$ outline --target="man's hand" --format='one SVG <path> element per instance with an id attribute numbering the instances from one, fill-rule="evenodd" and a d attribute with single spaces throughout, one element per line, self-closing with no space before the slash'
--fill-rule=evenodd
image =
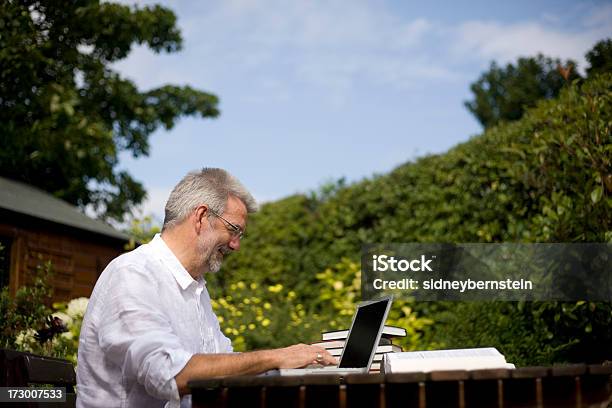
<path id="1" fill-rule="evenodd" d="M 337 360 L 322 348 L 305 344 L 298 344 L 289 347 L 269 350 L 263 350 L 243 353 L 227 354 L 194 354 L 186 365 L 175 377 L 177 387 L 181 396 L 189 392 L 188 381 L 195 379 L 201 379 L 234 375 L 257 374 L 268 370 L 280 368 L 297 368 L 306 366 L 310 364 L 320 364 L 324 365 L 337 364 Z"/>
<path id="2" fill-rule="evenodd" d="M 278 368 L 297 368 L 306 366 L 311 364 L 332 365 L 337 365 L 338 361 L 326 350 L 320 347 L 303 344 L 298 344 L 283 348 L 274 350 L 278 355 L 279 361 Z"/>

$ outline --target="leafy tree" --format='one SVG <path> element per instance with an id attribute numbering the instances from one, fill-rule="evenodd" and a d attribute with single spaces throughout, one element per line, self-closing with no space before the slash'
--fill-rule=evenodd
<path id="1" fill-rule="evenodd" d="M 535 106 L 538 100 L 555 98 L 566 82 L 580 77 L 573 68 L 577 65 L 570 59 L 564 63 L 557 59 L 551 59 L 540 54 L 536 57 L 520 58 L 515 65 L 510 63 L 504 68 L 492 62 L 489 70 L 483 73 L 477 81 L 471 84 L 470 88 L 474 96 L 472 100 L 465 102 L 465 106 L 477 118 L 484 128 L 492 127 L 502 121 L 513 121 L 521 118 L 526 109 Z M 563 75 L 563 69 L 569 69 L 567 80 Z"/>
<path id="2" fill-rule="evenodd" d="M 147 44 L 155 53 L 180 51 L 182 41 L 173 11 L 159 6 L 139 8 L 90 0 L 78 0 L 66 2 L 23 0 L 8 0 L 0 3 L 0 146 L 0 175 L 33 184 L 71 203 L 81 206 L 91 205 L 107 218 L 111 217 L 119 220 L 145 197 L 143 186 L 126 172 L 117 170 L 119 151 L 129 151 L 135 157 L 149 155 L 148 136 L 161 126 L 170 129 L 181 115 L 218 116 L 217 97 L 192 88 L 167 85 L 144 92 L 112 70 L 110 65 L 128 56 L 133 44 Z"/>
<path id="3" fill-rule="evenodd" d="M 586 70 L 589 77 L 595 74 L 608 72 L 612 72 L 612 39 L 608 38 L 599 42 L 586 54 L 586 58 L 590 65 Z"/>

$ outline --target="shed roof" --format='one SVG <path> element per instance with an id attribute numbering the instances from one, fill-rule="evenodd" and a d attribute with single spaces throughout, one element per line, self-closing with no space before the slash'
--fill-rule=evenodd
<path id="1" fill-rule="evenodd" d="M 124 240 L 130 239 L 127 235 L 115 229 L 109 225 L 99 220 L 93 219 L 80 212 L 77 207 L 71 205 L 61 200 L 42 190 L 30 185 L 0 177 L 0 208 L 41 219 L 114 238 Z"/>

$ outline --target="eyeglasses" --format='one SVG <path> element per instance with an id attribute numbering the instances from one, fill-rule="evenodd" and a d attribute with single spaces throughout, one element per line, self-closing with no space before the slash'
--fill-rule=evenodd
<path id="1" fill-rule="evenodd" d="M 223 217 L 211 209 L 209 207 L 209 211 L 214 215 L 219 218 L 227 224 L 227 228 L 230 232 L 233 238 L 237 237 L 240 239 L 242 239 L 244 235 L 244 230 L 240 227 L 234 224 Z"/>

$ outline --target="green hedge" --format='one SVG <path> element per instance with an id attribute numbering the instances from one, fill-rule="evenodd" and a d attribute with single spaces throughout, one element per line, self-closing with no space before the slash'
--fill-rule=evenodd
<path id="1" fill-rule="evenodd" d="M 334 311 L 319 299 L 327 284 L 316 275 L 344 259 L 359 262 L 361 244 L 374 242 L 612 242 L 612 151 L 611 116 L 612 74 L 605 74 L 582 83 L 576 82 L 567 87 L 556 100 L 544 101 L 518 121 L 499 125 L 443 154 L 429 156 L 405 164 L 390 172 L 321 194 L 297 195 L 265 205 L 249 222 L 248 235 L 240 252 L 228 258 L 222 272 L 213 278 L 220 285 L 219 296 L 230 295 L 232 283 L 240 281 L 264 286 L 280 284 L 296 292 L 296 302 L 317 306 L 308 313 L 318 314 L 317 321 L 324 321 Z M 610 304 L 576 303 L 468 303 L 464 304 L 422 303 L 412 305 L 412 311 L 437 321 L 433 326 L 419 325 L 424 333 L 410 347 L 465 346 L 488 345 L 500 347 L 511 360 L 524 364 L 560 361 L 598 361 L 612 358 L 612 309 Z M 284 336 L 276 336 L 269 345 L 284 341 Z"/>

